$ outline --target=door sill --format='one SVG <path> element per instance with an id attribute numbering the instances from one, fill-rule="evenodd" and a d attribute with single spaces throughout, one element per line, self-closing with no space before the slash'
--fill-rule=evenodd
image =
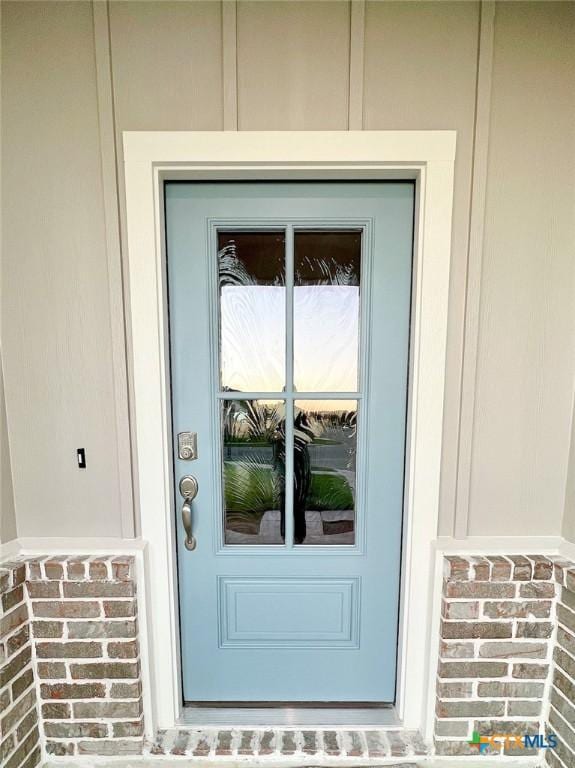
<path id="1" fill-rule="evenodd" d="M 192 706 L 183 707 L 178 723 L 183 726 L 220 727 L 236 728 L 241 727 L 282 727 L 331 728 L 335 727 L 398 728 L 401 724 L 394 706 L 388 705 L 375 707 L 317 706 L 312 707 L 290 706 L 271 707 L 253 706 L 230 707 L 212 706 Z"/>

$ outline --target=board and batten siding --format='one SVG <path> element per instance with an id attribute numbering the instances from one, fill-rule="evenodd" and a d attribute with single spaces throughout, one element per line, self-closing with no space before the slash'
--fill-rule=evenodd
<path id="1" fill-rule="evenodd" d="M 2 7 L 2 125 L 3 241 L 2 326 L 7 426 L 19 536 L 131 536 L 138 531 L 132 512 L 126 340 L 122 311 L 122 252 L 125 242 L 121 133 L 125 130 L 238 130 L 454 129 L 458 130 L 440 517 L 440 535 L 539 534 L 575 533 L 575 508 L 565 489 L 575 485 L 575 459 L 569 464 L 574 378 L 575 218 L 575 3 L 569 2 L 254 2 L 3 2 Z M 74 450 L 86 447 L 88 470 L 77 471 Z"/>

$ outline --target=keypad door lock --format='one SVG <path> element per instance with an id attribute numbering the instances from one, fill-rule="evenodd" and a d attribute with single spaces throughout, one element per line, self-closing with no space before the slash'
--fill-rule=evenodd
<path id="1" fill-rule="evenodd" d="M 178 434 L 178 455 L 181 460 L 186 460 L 188 461 L 197 459 L 198 454 L 197 451 L 197 433 L 191 432 L 182 432 Z"/>

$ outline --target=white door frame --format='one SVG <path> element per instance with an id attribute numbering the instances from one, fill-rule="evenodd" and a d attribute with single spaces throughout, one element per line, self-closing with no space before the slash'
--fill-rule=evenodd
<path id="1" fill-rule="evenodd" d="M 129 275 L 128 318 L 131 331 L 135 472 L 141 535 L 148 545 L 146 610 L 149 625 L 140 629 L 148 635 L 153 722 L 146 724 L 149 733 L 156 727 L 173 727 L 181 717 L 181 691 L 171 441 L 170 396 L 163 204 L 163 181 L 169 179 L 416 179 L 415 241 L 407 435 L 400 623 L 396 709 L 405 728 L 424 728 L 429 681 L 434 678 L 431 659 L 431 625 L 434 566 L 432 543 L 437 536 L 453 190 L 456 133 L 452 131 L 351 131 L 347 132 L 124 132 L 124 149 Z"/>

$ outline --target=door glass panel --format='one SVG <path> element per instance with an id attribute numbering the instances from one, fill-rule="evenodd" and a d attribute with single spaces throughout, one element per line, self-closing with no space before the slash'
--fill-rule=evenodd
<path id="1" fill-rule="evenodd" d="M 361 246 L 361 231 L 296 231 L 294 242 L 294 388 L 298 392 L 355 392 L 358 386 L 359 319 Z"/>
<path id="2" fill-rule="evenodd" d="M 355 544 L 355 522 L 357 419 L 357 400 L 320 400 L 294 401 L 294 544 Z"/>
<path id="3" fill-rule="evenodd" d="M 223 451 L 222 468 L 226 544 L 282 544 L 284 539 L 285 481 L 285 402 L 274 400 L 230 400 L 221 401 L 221 422 Z"/>
<path id="4" fill-rule="evenodd" d="M 222 390 L 248 392 L 281 392 L 285 386 L 285 232 L 260 231 L 256 232 L 218 232 L 218 258 L 220 313 L 220 381 Z"/>

